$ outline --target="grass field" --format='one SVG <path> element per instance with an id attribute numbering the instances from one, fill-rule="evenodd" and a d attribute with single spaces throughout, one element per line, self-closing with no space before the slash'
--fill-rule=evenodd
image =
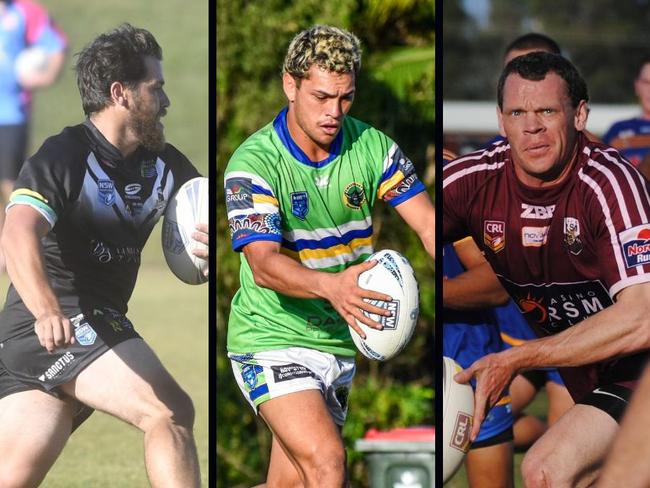
<path id="1" fill-rule="evenodd" d="M 32 149 L 37 148 L 47 136 L 58 133 L 64 126 L 79 123 L 83 117 L 73 71 L 73 56 L 96 35 L 112 28 L 125 21 L 152 31 L 163 48 L 163 68 L 166 81 L 165 89 L 172 102 L 165 122 L 167 139 L 187 155 L 202 173 L 208 173 L 208 2 L 172 0 L 149 2 L 142 0 L 114 0 L 110 2 L 90 2 L 83 0 L 41 0 L 70 39 L 70 54 L 62 77 L 54 87 L 36 94 L 31 145 Z M 162 259 L 159 228 L 152 235 L 144 254 L 138 284 L 130 304 L 129 316 L 142 336 L 146 339 L 181 385 L 193 398 L 197 414 L 195 428 L 204 485 L 207 483 L 208 449 L 208 286 L 190 287 L 175 279 Z M 142 487 L 148 485 L 144 469 L 142 435 L 137 431 L 101 413 L 95 413 L 71 438 L 64 452 L 42 485 L 47 488 L 102 487 Z M 3 298 L 7 285 L 7 278 L 1 278 L 0 289 Z"/>
<path id="2" fill-rule="evenodd" d="M 525 412 L 542 418 L 545 418 L 548 406 L 547 397 L 542 389 L 542 393 L 538 394 L 534 401 L 528 406 Z M 445 488 L 466 488 L 468 486 L 464 468 L 461 468 L 449 482 L 445 484 Z M 514 461 L 515 488 L 523 488 L 523 484 L 521 476 L 520 466 L 524 456 L 524 453 L 516 453 Z"/>

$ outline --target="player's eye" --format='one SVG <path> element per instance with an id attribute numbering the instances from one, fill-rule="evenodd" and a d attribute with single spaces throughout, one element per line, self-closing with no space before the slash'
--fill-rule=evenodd
<path id="1" fill-rule="evenodd" d="M 522 115 L 522 111 L 518 110 L 513 110 L 512 109 L 511 114 L 514 117 L 518 117 Z"/>

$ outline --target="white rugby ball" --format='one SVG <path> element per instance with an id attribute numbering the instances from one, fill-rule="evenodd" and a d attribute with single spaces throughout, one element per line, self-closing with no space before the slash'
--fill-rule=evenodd
<path id="1" fill-rule="evenodd" d="M 43 49 L 39 47 L 28 47 L 20 52 L 16 58 L 14 66 L 16 75 L 19 79 L 42 71 L 47 67 L 49 59 L 47 52 Z"/>
<path id="2" fill-rule="evenodd" d="M 208 261 L 192 254 L 193 249 L 207 247 L 203 244 L 198 242 L 192 238 L 192 234 L 196 231 L 195 226 L 199 223 L 208 223 L 209 215 L 209 179 L 204 177 L 198 177 L 185 182 L 170 200 L 164 214 L 162 234 L 162 244 L 164 256 L 171 271 L 182 281 L 189 284 L 199 284 L 208 281 L 205 272 L 208 268 Z"/>
<path id="3" fill-rule="evenodd" d="M 360 274 L 358 280 L 359 287 L 387 294 L 394 299 L 389 302 L 370 300 L 371 304 L 393 311 L 393 316 L 381 316 L 364 312 L 366 316 L 384 325 L 382 330 L 371 329 L 357 320 L 357 325 L 366 333 L 366 339 L 362 339 L 351 327 L 350 332 L 356 346 L 362 354 L 370 359 L 384 361 L 396 356 L 408 343 L 416 327 L 419 311 L 419 294 L 418 285 L 412 267 L 406 258 L 396 251 L 390 250 L 382 250 L 371 255 L 367 260 L 378 260 L 377 264 L 372 268 Z"/>
<path id="4" fill-rule="evenodd" d="M 452 359 L 448 357 L 443 357 L 443 482 L 448 481 L 460 466 L 469 448 L 470 443 L 469 438 L 473 421 L 474 407 L 474 393 L 471 385 L 457 383 L 452 377 L 463 369 Z"/>

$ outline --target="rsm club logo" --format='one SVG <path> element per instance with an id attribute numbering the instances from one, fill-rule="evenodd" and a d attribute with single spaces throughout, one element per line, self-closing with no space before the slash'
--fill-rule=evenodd
<path id="1" fill-rule="evenodd" d="M 613 303 L 604 285 L 599 281 L 587 281 L 567 283 L 538 284 L 517 284 L 500 277 L 502 283 L 517 305 L 529 324 L 540 333 L 544 335 L 550 335 L 560 332 L 609 306 Z"/>

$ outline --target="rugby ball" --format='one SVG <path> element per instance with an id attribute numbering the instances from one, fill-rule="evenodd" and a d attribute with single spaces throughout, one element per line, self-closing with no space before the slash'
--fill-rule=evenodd
<path id="1" fill-rule="evenodd" d="M 39 47 L 28 47 L 20 52 L 16 58 L 14 65 L 15 72 L 18 79 L 29 76 L 35 73 L 45 70 L 49 62 L 48 54 L 45 50 Z"/>
<path id="2" fill-rule="evenodd" d="M 195 226 L 199 223 L 208 223 L 209 215 L 209 179 L 204 177 L 198 177 L 185 182 L 168 203 L 163 219 L 162 240 L 163 251 L 167 264 L 174 275 L 187 284 L 201 284 L 209 279 L 204 275 L 208 267 L 208 261 L 193 255 L 192 250 L 199 248 L 207 248 L 204 244 L 198 242 L 192 238 L 192 234 L 196 231 Z"/>
<path id="3" fill-rule="evenodd" d="M 474 409 L 474 393 L 471 385 L 457 383 L 452 377 L 463 369 L 452 359 L 448 357 L 443 357 L 443 482 L 448 481 L 460 466 L 469 448 L 469 441 L 473 419 Z"/>
<path id="4" fill-rule="evenodd" d="M 393 316 L 381 316 L 364 312 L 366 316 L 382 324 L 383 330 L 373 329 L 358 321 L 357 325 L 365 332 L 367 338 L 363 339 L 350 327 L 350 332 L 356 346 L 362 354 L 370 359 L 384 361 L 396 356 L 408 343 L 416 327 L 419 311 L 419 294 L 418 285 L 412 267 L 406 258 L 396 251 L 390 250 L 382 250 L 371 255 L 367 260 L 376 260 L 377 264 L 372 268 L 360 274 L 358 280 L 358 287 L 387 294 L 394 299 L 390 302 L 367 300 L 368 302 L 393 312 Z"/>

